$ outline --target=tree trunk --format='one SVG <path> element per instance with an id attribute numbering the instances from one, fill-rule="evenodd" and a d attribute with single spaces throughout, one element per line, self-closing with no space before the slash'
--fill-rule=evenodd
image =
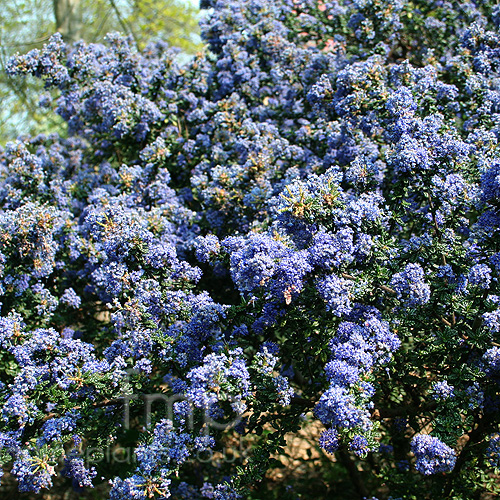
<path id="1" fill-rule="evenodd" d="M 54 9 L 54 13 L 56 21 L 56 31 L 60 32 L 66 43 L 73 43 L 81 38 L 82 14 L 80 0 L 53 0 Z"/>

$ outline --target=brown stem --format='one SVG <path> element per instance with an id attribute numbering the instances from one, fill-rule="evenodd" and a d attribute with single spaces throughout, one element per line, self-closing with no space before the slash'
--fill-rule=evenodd
<path id="1" fill-rule="evenodd" d="M 437 223 L 434 206 L 431 197 L 429 193 L 427 193 L 427 196 L 431 210 L 434 227 L 437 236 L 439 241 L 441 240 L 441 232 Z M 445 259 L 444 262 L 446 262 Z"/>
<path id="2" fill-rule="evenodd" d="M 308 407 L 313 407 L 316 403 L 317 402 L 308 399 L 296 396 L 291 397 L 291 404 L 294 405 Z"/>
<path id="3" fill-rule="evenodd" d="M 482 433 L 484 425 L 484 419 L 480 419 L 475 429 L 472 430 L 468 435 L 469 438 L 459 454 L 452 472 L 449 474 L 447 482 L 443 492 L 444 494 L 444 498 L 446 498 L 451 494 L 453 487 L 454 481 L 461 471 L 461 468 L 465 465 L 470 447 L 475 444 L 476 438 L 480 437 Z"/>
<path id="4" fill-rule="evenodd" d="M 351 456 L 344 450 L 340 449 L 338 452 L 341 461 L 344 466 L 347 470 L 353 484 L 361 500 L 369 496 L 369 493 L 364 483 L 361 478 L 360 472 Z"/>
<path id="5" fill-rule="evenodd" d="M 473 332 L 477 332 L 481 326 L 482 324 L 482 315 L 477 315 L 473 323 L 472 327 L 471 327 Z M 488 295 L 488 291 L 485 291 L 482 296 L 481 301 L 484 303 Z"/>
<path id="6" fill-rule="evenodd" d="M 449 327 L 453 326 L 452 325 L 452 323 L 451 323 L 443 317 L 441 316 L 438 317 L 442 323 Z"/>
<path id="7" fill-rule="evenodd" d="M 411 405 L 407 405 L 396 408 L 383 408 L 375 409 L 371 415 L 375 418 L 390 418 L 400 416 L 415 415 L 421 412 L 426 411 L 431 411 L 436 409 L 438 405 L 436 401 L 419 406 Z"/>
<path id="8" fill-rule="evenodd" d="M 386 292 L 391 294 L 392 295 L 397 295 L 397 292 L 393 289 L 384 285 L 379 285 L 379 288 Z"/>
<path id="9" fill-rule="evenodd" d="M 354 281 L 357 279 L 355 277 L 346 273 L 342 273 L 342 275 L 341 276 L 346 279 Z"/>

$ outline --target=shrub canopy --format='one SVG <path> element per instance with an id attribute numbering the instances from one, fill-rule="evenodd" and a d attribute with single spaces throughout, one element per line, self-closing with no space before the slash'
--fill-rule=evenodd
<path id="1" fill-rule="evenodd" d="M 14 57 L 8 71 L 38 76 L 61 94 L 56 102 L 41 99 L 68 123 L 68 136 L 22 137 L 0 153 L 0 289 L 2 297 L 0 325 L 0 462 L 22 492 L 61 487 L 58 475 L 69 477 L 77 487 L 89 487 L 110 479 L 110 499 L 183 498 L 337 498 L 471 499 L 488 490 L 499 493 L 500 257 L 500 9 L 494 1 L 386 0 L 218 0 L 201 2 L 212 14 L 201 24 L 207 50 L 180 67 L 171 48 L 157 42 L 138 52 L 129 39 L 110 34 L 105 45 L 77 43 L 70 51 L 56 34 L 45 48 Z M 302 478 L 299 472 L 280 482 L 273 471 L 288 463 L 285 437 L 295 432 L 314 439 L 327 455 L 309 455 L 318 469 Z M 135 462 L 111 463 L 105 450 L 133 450 Z"/>

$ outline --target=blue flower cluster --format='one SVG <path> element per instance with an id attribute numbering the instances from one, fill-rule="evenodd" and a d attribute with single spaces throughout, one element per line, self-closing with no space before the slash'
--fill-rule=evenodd
<path id="1" fill-rule="evenodd" d="M 230 398 L 232 409 L 240 415 L 246 410 L 246 405 L 242 402 L 242 398 L 246 398 L 250 391 L 250 376 L 244 361 L 241 357 L 242 353 L 241 348 L 225 354 L 211 354 L 205 357 L 202 365 L 189 371 L 187 375 L 188 385 L 184 395 L 197 407 L 207 410 L 208 415 L 212 417 L 218 416 L 218 411 L 219 396 L 224 386 L 224 398 Z"/>
<path id="2" fill-rule="evenodd" d="M 499 467 L 500 463 L 500 436 L 496 435 L 491 435 L 489 442 L 487 450 L 486 448 L 486 453 L 487 459 L 490 465 L 494 467 Z"/>
<path id="3" fill-rule="evenodd" d="M 403 271 L 394 275 L 391 280 L 390 284 L 398 294 L 398 297 L 403 298 L 404 306 L 411 307 L 426 304 L 430 298 L 430 287 L 424 280 L 424 271 L 419 264 L 408 264 Z"/>
<path id="4" fill-rule="evenodd" d="M 400 347 L 400 340 L 390 329 L 388 323 L 380 320 L 380 316 L 373 310 L 356 311 L 358 322 L 345 321 L 339 324 L 336 335 L 330 342 L 331 358 L 324 368 L 330 387 L 321 397 L 315 409 L 315 414 L 326 425 L 330 427 L 329 431 L 339 435 L 345 435 L 350 442 L 350 447 L 356 454 L 363 455 L 378 448 L 372 440 L 371 447 L 363 433 L 370 437 L 374 429 L 370 410 L 373 406 L 372 398 L 376 389 L 371 382 L 373 370 L 379 365 L 387 363 L 391 358 L 391 354 Z M 352 435 L 341 431 L 356 429 L 361 435 Z"/>
<path id="5" fill-rule="evenodd" d="M 436 474 L 442 472 L 448 472 L 454 468 L 456 460 L 456 455 L 454 451 L 437 438 L 429 435 L 421 434 L 415 436 L 411 443 L 412 451 L 416 457 L 415 469 L 422 474 L 427 475 Z"/>
<path id="6" fill-rule="evenodd" d="M 432 397 L 437 400 L 445 400 L 449 398 L 454 398 L 454 387 L 445 381 L 441 381 L 433 384 L 432 389 Z"/>

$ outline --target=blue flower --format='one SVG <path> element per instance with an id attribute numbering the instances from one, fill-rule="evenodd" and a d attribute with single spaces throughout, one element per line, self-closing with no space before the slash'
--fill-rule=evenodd
<path id="1" fill-rule="evenodd" d="M 424 280 L 424 271 L 420 264 L 410 264 L 412 263 L 406 265 L 403 272 L 394 274 L 390 282 L 390 284 L 397 293 L 399 298 L 402 298 L 406 307 L 413 307 L 426 304 L 430 300 L 431 292 L 430 287 Z"/>
<path id="2" fill-rule="evenodd" d="M 442 442 L 438 438 L 423 434 L 419 434 L 412 439 L 411 448 L 416 457 L 416 462 L 415 466 L 418 472 L 425 475 L 430 475 L 453 470 L 456 462 L 456 456 L 455 451 Z"/>

